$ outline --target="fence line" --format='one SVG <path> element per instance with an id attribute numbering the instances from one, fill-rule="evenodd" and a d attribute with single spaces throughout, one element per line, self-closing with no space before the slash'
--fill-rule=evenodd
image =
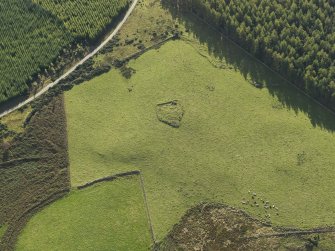
<path id="1" fill-rule="evenodd" d="M 163 40 L 156 43 L 139 51 L 134 53 L 130 55 L 125 57 L 122 61 L 127 62 L 140 56 L 146 52 L 152 49 L 156 49 L 158 48 L 167 42 L 171 40 L 175 40 L 180 38 L 178 33 L 177 33 L 173 35 L 164 39 Z"/>
<path id="2" fill-rule="evenodd" d="M 46 198 L 36 204 L 27 210 L 19 217 L 12 222 L 0 240 L 0 248 L 1 246 L 1 242 L 3 241 L 9 243 L 9 250 L 13 249 L 14 251 L 14 246 L 17 240 L 18 235 L 17 234 L 21 232 L 26 223 L 30 218 L 31 216 L 43 208 L 44 208 L 52 203 L 65 196 L 70 190 L 71 189 L 64 189 L 59 191 L 52 194 Z"/>
<path id="3" fill-rule="evenodd" d="M 94 185 L 98 183 L 106 182 L 107 181 L 111 181 L 115 180 L 119 178 L 130 176 L 140 175 L 140 171 L 136 170 L 132 171 L 117 174 L 110 176 L 105 177 L 98 179 L 95 180 L 87 183 L 83 185 L 77 187 L 78 190 L 81 190 Z"/>
<path id="4" fill-rule="evenodd" d="M 152 240 L 153 241 L 153 245 L 155 245 L 156 241 L 156 240 L 155 236 L 150 212 L 147 199 L 147 195 L 145 190 L 144 179 L 142 174 L 140 172 L 140 178 L 142 191 L 144 198 L 144 202 L 146 209 L 146 210 L 148 221 L 149 226 Z"/>
<path id="5" fill-rule="evenodd" d="M 329 233 L 334 233 L 335 231 L 335 229 L 333 228 L 326 228 L 324 229 L 318 229 L 310 230 L 292 231 L 288 231 L 279 233 L 267 234 L 260 234 L 252 236 L 247 237 L 244 239 L 257 239 L 261 238 L 280 237 L 297 236 L 314 234 Z"/>
<path id="6" fill-rule="evenodd" d="M 21 163 L 30 162 L 36 162 L 41 160 L 44 159 L 50 158 L 52 156 L 38 156 L 34 157 L 22 158 L 15 159 L 0 163 L 0 169 L 5 169 L 10 167 L 11 166 L 16 165 Z"/>
<path id="7" fill-rule="evenodd" d="M 110 181 L 114 181 L 121 178 L 135 176 L 139 176 L 140 180 L 141 192 L 142 190 L 144 204 L 148 222 L 149 226 L 150 233 L 153 244 L 153 246 L 156 242 L 153 225 L 152 223 L 151 216 L 147 199 L 147 195 L 145 190 L 144 179 L 142 174 L 141 171 L 137 170 L 132 170 L 134 171 L 123 172 L 125 173 L 119 173 L 114 175 L 101 178 L 87 183 L 83 185 L 77 187 L 78 190 L 82 190 L 86 188 L 90 187 L 96 184 Z"/>

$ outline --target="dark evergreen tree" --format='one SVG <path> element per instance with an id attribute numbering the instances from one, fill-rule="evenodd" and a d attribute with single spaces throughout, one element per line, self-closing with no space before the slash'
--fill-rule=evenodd
<path id="1" fill-rule="evenodd" d="M 253 0 L 183 0 L 184 9 L 192 10 L 200 17 L 222 29 L 230 38 L 278 72 L 302 88 L 308 93 L 335 110 L 335 2 L 331 0 Z"/>

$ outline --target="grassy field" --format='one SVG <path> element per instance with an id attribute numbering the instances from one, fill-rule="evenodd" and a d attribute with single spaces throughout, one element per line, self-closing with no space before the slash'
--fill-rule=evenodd
<path id="1" fill-rule="evenodd" d="M 85 189 L 80 191 L 75 191 L 48 207 L 31 219 L 19 239 L 16 250 L 22 250 L 26 251 L 33 250 L 102 250 L 148 250 L 151 244 L 149 229 L 139 177 L 121 179 L 111 182 L 102 183 Z"/>
<path id="2" fill-rule="evenodd" d="M 122 77 L 118 70 L 114 70 L 74 89 L 65 95 L 68 121 L 70 167 L 72 184 L 75 186 L 106 175 L 140 168 L 144 172 L 149 203 L 156 234 L 161 239 L 190 206 L 201 201 L 211 201 L 222 202 L 241 208 L 260 218 L 265 218 L 266 213 L 272 215 L 266 219 L 276 224 L 286 226 L 313 227 L 334 223 L 332 210 L 335 206 L 333 189 L 329 185 L 335 177 L 332 167 L 335 165 L 334 144 L 335 135 L 330 131 L 311 123 L 310 115 L 288 107 L 275 96 L 271 95 L 268 88 L 258 89 L 251 85 L 239 72 L 223 62 L 219 67 L 216 60 L 211 60 L 206 47 L 201 47 L 196 40 L 169 42 L 158 50 L 153 50 L 128 64 L 137 71 L 129 80 Z M 183 105 L 184 115 L 179 129 L 173 128 L 159 121 L 156 114 L 157 104 L 177 100 Z M 255 200 L 268 200 L 270 204 L 278 207 L 278 214 L 267 211 L 262 206 L 244 205 L 241 201 L 252 201 L 252 193 L 257 193 Z M 273 82 L 280 84 L 282 80 L 265 69 L 264 71 Z M 309 106 L 317 106 L 302 95 L 300 101 Z M 257 63 L 245 57 L 245 61 L 257 66 Z M 323 111 L 324 116 L 335 122 L 330 115 Z"/>

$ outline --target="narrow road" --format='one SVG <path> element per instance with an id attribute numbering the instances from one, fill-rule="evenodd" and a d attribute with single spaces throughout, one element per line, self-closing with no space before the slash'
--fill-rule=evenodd
<path id="1" fill-rule="evenodd" d="M 129 17 L 131 13 L 132 13 L 138 2 L 138 0 L 133 0 L 133 2 L 122 20 L 117 26 L 110 36 L 109 36 L 93 51 L 86 56 L 74 66 L 65 73 L 63 75 L 53 82 L 44 87 L 38 92 L 33 96 L 20 103 L 14 107 L 9 109 L 6 111 L 0 114 L 0 118 L 1 118 L 14 111 L 24 106 L 48 91 L 51 88 L 56 85 L 62 80 L 64 79 L 77 69 L 77 68 L 95 55 L 110 41 L 111 41 L 116 34 L 117 34 Z"/>

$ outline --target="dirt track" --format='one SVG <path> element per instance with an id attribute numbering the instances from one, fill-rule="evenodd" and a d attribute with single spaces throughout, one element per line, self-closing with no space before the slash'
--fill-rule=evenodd
<path id="1" fill-rule="evenodd" d="M 113 32 L 93 51 L 86 56 L 74 66 L 56 80 L 46 86 L 33 96 L 18 104 L 12 108 L 11 108 L 0 114 L 0 118 L 1 118 L 10 113 L 28 104 L 40 96 L 45 93 L 51 88 L 59 83 L 59 82 L 67 77 L 73 72 L 81 65 L 98 53 L 108 42 L 112 40 L 122 27 L 129 17 L 130 15 L 133 11 L 137 4 L 138 0 L 133 0 L 133 2 L 130 7 L 126 14 L 122 20 L 117 26 Z"/>

